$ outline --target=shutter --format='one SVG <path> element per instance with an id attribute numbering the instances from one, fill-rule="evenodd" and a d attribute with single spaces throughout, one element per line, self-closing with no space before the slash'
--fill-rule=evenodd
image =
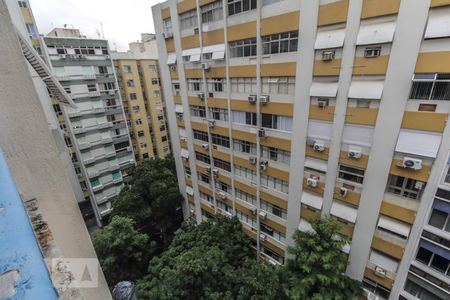
<path id="1" fill-rule="evenodd" d="M 354 208 L 336 201 L 333 201 L 333 202 L 330 213 L 335 216 L 355 224 L 357 214 L 357 210 Z"/>
<path id="2" fill-rule="evenodd" d="M 171 65 L 176 63 L 176 54 L 174 53 L 169 53 L 167 57 L 167 65 Z"/>
<path id="3" fill-rule="evenodd" d="M 318 139 L 326 140 L 330 140 L 332 135 L 332 123 L 328 122 L 310 120 L 308 126 L 308 137 Z"/>
<path id="4" fill-rule="evenodd" d="M 390 231 L 395 233 L 406 238 L 409 236 L 410 228 L 410 226 L 403 222 L 395 220 L 395 219 L 383 216 L 380 216 L 379 219 L 378 223 L 378 227 L 380 227 L 388 231 Z"/>
<path id="5" fill-rule="evenodd" d="M 305 191 L 303 191 L 301 199 L 301 203 L 305 204 L 319 210 L 322 208 L 322 204 L 323 200 L 321 196 L 317 196 L 312 194 Z"/>
<path id="6" fill-rule="evenodd" d="M 433 158 L 436 158 L 439 148 L 441 143 L 442 135 L 437 133 L 425 132 L 401 129 L 399 135 L 395 151 L 397 152 L 416 155 Z"/>
<path id="7" fill-rule="evenodd" d="M 343 47 L 345 35 L 345 29 L 338 29 L 336 30 L 318 31 L 315 45 L 315 49 L 325 49 Z"/>
<path id="8" fill-rule="evenodd" d="M 181 157 L 185 159 L 188 159 L 189 158 L 189 154 L 188 150 L 184 149 L 181 149 Z"/>
<path id="9" fill-rule="evenodd" d="M 192 196 L 194 195 L 194 191 L 192 187 L 188 186 L 186 186 L 186 192 L 187 194 Z"/>
<path id="10" fill-rule="evenodd" d="M 394 22 L 387 22 L 383 23 L 367 24 L 362 23 L 360 27 L 359 32 L 357 38 L 357 45 L 368 45 L 373 44 L 388 43 L 393 41 L 395 31 L 396 23 Z"/>
<path id="11" fill-rule="evenodd" d="M 443 8 L 438 8 L 430 10 L 428 22 L 427 27 L 425 33 L 425 39 L 437 38 L 450 37 L 450 7 L 445 7 Z"/>
<path id="12" fill-rule="evenodd" d="M 306 157 L 304 165 L 306 167 L 316 170 L 326 173 L 327 171 L 327 161 L 322 160 L 309 157 Z"/>
<path id="13" fill-rule="evenodd" d="M 338 82 L 312 82 L 310 90 L 310 96 L 317 97 L 330 97 L 334 98 L 337 96 L 338 86 Z"/>
<path id="14" fill-rule="evenodd" d="M 395 260 L 388 257 L 388 256 L 384 255 L 377 251 L 372 250 L 369 259 L 369 261 L 378 266 L 392 273 L 396 273 L 398 266 L 399 262 Z"/>
<path id="15" fill-rule="evenodd" d="M 350 87 L 349 91 L 348 98 L 365 99 L 381 99 L 383 90 L 384 82 L 379 80 L 375 81 L 363 80 L 365 81 L 352 81 Z"/>
<path id="16" fill-rule="evenodd" d="M 342 142 L 346 144 L 357 145 L 359 146 L 370 147 L 372 144 L 374 132 L 374 128 L 369 126 L 353 125 L 345 125 L 343 132 Z"/>

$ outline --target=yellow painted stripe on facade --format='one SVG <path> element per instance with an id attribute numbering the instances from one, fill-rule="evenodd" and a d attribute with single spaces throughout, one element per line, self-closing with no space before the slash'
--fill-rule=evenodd
<path id="1" fill-rule="evenodd" d="M 230 26 L 228 28 L 227 34 L 227 38 L 228 42 L 256 37 L 256 21 L 253 21 L 249 22 L 236 25 Z"/>
<path id="2" fill-rule="evenodd" d="M 272 34 L 285 32 L 299 30 L 299 11 L 291 12 L 271 17 L 265 18 L 261 20 L 261 35 L 263 36 Z"/>
<path id="3" fill-rule="evenodd" d="M 273 244 L 268 240 L 264 241 L 263 240 L 262 245 L 267 248 L 268 248 L 273 251 L 279 255 L 284 257 L 285 251 L 285 250 L 280 248 L 277 246 Z"/>
<path id="4" fill-rule="evenodd" d="M 318 26 L 328 25 L 346 22 L 347 18 L 348 4 L 348 0 L 343 0 L 332 3 L 320 5 L 319 9 L 318 22 Z"/>
<path id="5" fill-rule="evenodd" d="M 348 151 L 342 150 L 341 149 L 340 154 L 339 163 L 342 164 L 356 167 L 365 169 L 367 166 L 369 157 L 366 155 L 361 155 L 361 157 L 357 159 L 353 158 L 350 158 L 348 155 Z"/>
<path id="6" fill-rule="evenodd" d="M 398 205 L 385 201 L 383 201 L 380 208 L 380 213 L 386 216 L 391 217 L 410 224 L 413 224 L 415 220 L 416 215 L 416 211 L 412 209 L 411 209 Z"/>
<path id="7" fill-rule="evenodd" d="M 450 0 L 431 0 L 431 2 L 430 7 L 434 7 L 450 5 Z"/>
<path id="8" fill-rule="evenodd" d="M 445 128 L 447 121 L 448 117 L 448 113 L 444 113 L 415 111 L 405 111 L 404 114 L 402 123 L 401 127 L 404 128 L 411 129 L 428 131 L 437 132 L 443 132 Z"/>
<path id="9" fill-rule="evenodd" d="M 266 218 L 265 220 L 261 220 L 261 224 L 262 223 L 280 232 L 285 234 L 286 232 L 286 227 L 283 225 L 273 220 Z"/>
<path id="10" fill-rule="evenodd" d="M 273 195 L 262 190 L 260 192 L 260 198 L 264 200 L 280 207 L 287 210 L 288 206 L 288 204 L 286 200 L 279 198 Z"/>
<path id="11" fill-rule="evenodd" d="M 315 120 L 332 121 L 334 120 L 334 115 L 335 107 L 333 106 L 327 106 L 323 108 L 313 105 L 310 106 L 309 115 L 309 119 Z"/>
<path id="12" fill-rule="evenodd" d="M 273 137 L 268 137 L 264 139 L 261 139 L 260 141 L 261 145 L 267 146 L 268 147 L 272 147 L 283 150 L 287 151 L 291 151 L 291 142 L 290 140 Z"/>
<path id="13" fill-rule="evenodd" d="M 295 106 L 291 103 L 287 103 L 271 102 L 271 103 L 261 106 L 261 112 L 267 114 L 272 114 L 277 115 L 288 116 L 292 117 L 293 115 L 293 106 Z"/>
<path id="14" fill-rule="evenodd" d="M 450 62 L 450 51 L 438 51 L 436 52 L 425 52 L 419 53 L 415 69 L 415 73 L 446 73 L 450 72 L 450 64 L 442 62 Z"/>
<path id="15" fill-rule="evenodd" d="M 240 157 L 234 156 L 234 162 L 235 164 L 240 166 L 251 170 L 256 171 L 256 166 L 252 164 L 246 159 L 244 159 Z"/>
<path id="16" fill-rule="evenodd" d="M 346 123 L 353 124 L 364 125 L 375 126 L 377 118 L 378 113 L 378 109 L 362 108 L 351 107 L 347 107 L 346 117 L 345 119 Z"/>
<path id="17" fill-rule="evenodd" d="M 253 112 L 256 113 L 256 105 L 244 100 L 231 100 L 230 102 L 230 106 L 232 110 L 249 112 Z"/>
<path id="18" fill-rule="evenodd" d="M 314 65 L 313 72 L 314 76 L 339 76 L 341 68 L 341 59 L 332 59 L 334 60 L 330 61 L 315 60 Z"/>
<path id="19" fill-rule="evenodd" d="M 265 77 L 274 76 L 296 76 L 296 63 L 294 62 L 290 62 L 286 63 L 280 63 L 262 64 L 261 67 L 261 76 Z"/>
<path id="20" fill-rule="evenodd" d="M 385 15 L 397 14 L 399 10 L 400 6 L 400 0 L 363 0 L 363 6 L 362 10 L 361 19 L 363 19 L 382 16 Z"/>
<path id="21" fill-rule="evenodd" d="M 324 192 L 325 188 L 325 182 L 319 181 L 318 182 L 316 187 L 312 187 L 308 185 L 307 184 L 307 178 L 304 177 L 303 180 L 303 186 L 304 190 L 310 191 L 311 192 L 322 196 Z"/>
<path id="22" fill-rule="evenodd" d="M 231 78 L 234 77 L 252 77 L 252 78 L 256 77 L 256 66 L 254 65 L 243 65 L 241 66 L 230 66 L 229 69 L 229 75 Z"/>
<path id="23" fill-rule="evenodd" d="M 168 7 L 161 10 L 161 15 L 163 20 L 171 17 L 170 12 L 170 8 Z"/>
<path id="24" fill-rule="evenodd" d="M 349 189 L 346 196 L 341 196 L 340 191 L 340 187 L 335 187 L 334 192 L 334 196 L 333 194 L 334 199 L 336 199 L 353 205 L 358 206 L 359 206 L 361 194 L 350 190 Z"/>
<path id="25" fill-rule="evenodd" d="M 218 108 L 227 109 L 228 107 L 227 99 L 213 98 L 208 98 L 208 107 L 213 108 Z"/>
<path id="26" fill-rule="evenodd" d="M 252 133 L 238 130 L 233 129 L 232 132 L 232 136 L 235 140 L 236 139 L 247 141 L 252 143 L 256 143 L 256 135 Z"/>
<path id="27" fill-rule="evenodd" d="M 375 274 L 375 271 L 367 267 L 366 268 L 364 274 L 364 276 L 373 281 L 389 289 L 390 291 L 392 288 L 394 283 L 394 279 L 388 278 L 390 277 L 385 277 L 383 278 Z"/>
<path id="28" fill-rule="evenodd" d="M 235 179 L 234 184 L 236 189 L 238 189 L 243 191 L 251 195 L 256 196 L 256 187 L 252 186 L 250 186 L 242 182 L 241 182 L 237 179 Z"/>
<path id="29" fill-rule="evenodd" d="M 353 71 L 353 75 L 385 75 L 387 71 L 390 55 L 382 55 L 382 56 L 371 58 L 359 57 L 355 57 Z"/>
<path id="30" fill-rule="evenodd" d="M 181 48 L 184 49 L 198 48 L 199 46 L 199 39 L 198 34 L 194 34 L 194 35 L 183 37 L 181 39 Z"/>
<path id="31" fill-rule="evenodd" d="M 220 29 L 216 30 L 205 32 L 202 33 L 202 41 L 204 46 L 217 44 L 224 43 L 224 31 L 223 29 Z"/>
<path id="32" fill-rule="evenodd" d="M 289 172 L 286 172 L 273 167 L 270 167 L 270 163 L 269 162 L 269 167 L 264 171 L 262 171 L 262 175 L 263 174 L 277 178 L 282 180 L 289 181 Z"/>
<path id="33" fill-rule="evenodd" d="M 309 145 L 307 145 L 306 148 L 306 156 L 315 158 L 324 160 L 328 160 L 329 150 L 329 148 L 325 148 L 324 151 L 320 152 L 316 151 Z"/>
<path id="34" fill-rule="evenodd" d="M 398 259 L 401 260 L 404 251 L 403 247 L 400 246 L 392 243 L 388 241 L 382 239 L 374 235 L 373 240 L 371 246 L 374 249 L 386 254 L 390 256 Z"/>
<path id="35" fill-rule="evenodd" d="M 167 52 L 175 52 L 175 50 L 174 39 L 172 38 L 168 39 L 165 40 L 166 48 Z"/>

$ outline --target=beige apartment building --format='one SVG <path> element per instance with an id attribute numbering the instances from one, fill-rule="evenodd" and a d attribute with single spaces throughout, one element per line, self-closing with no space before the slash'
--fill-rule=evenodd
<path id="1" fill-rule="evenodd" d="M 113 52 L 112 56 L 118 77 L 119 87 L 121 92 L 135 154 L 136 161 L 140 161 L 155 158 L 163 158 L 171 153 L 165 106 L 160 85 L 156 40 L 154 34 L 142 34 L 142 41 L 130 44 L 130 50 L 126 52 Z"/>
<path id="2" fill-rule="evenodd" d="M 284 264 L 288 246 L 293 244 L 292 235 L 297 229 L 310 230 L 308 219 L 315 216 L 332 216 L 341 226 L 341 234 L 350 238 L 352 242 L 342 249 L 348 256 L 347 275 L 363 282 L 368 299 L 450 299 L 450 243 L 450 127 L 447 122 L 450 109 L 450 0 L 226 0 L 170 0 L 153 7 L 160 70 L 180 188 L 185 197 L 185 215 L 200 222 L 215 214 L 239 217 L 259 256 L 274 264 Z"/>

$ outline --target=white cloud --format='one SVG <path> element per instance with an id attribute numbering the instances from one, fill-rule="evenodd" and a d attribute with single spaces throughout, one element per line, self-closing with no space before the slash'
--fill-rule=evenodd
<path id="1" fill-rule="evenodd" d="M 46 34 L 55 27 L 63 27 L 65 23 L 70 28 L 72 27 L 80 29 L 85 36 L 92 38 L 98 38 L 97 31 L 101 32 L 101 25 L 102 23 L 105 36 L 110 42 L 111 49 L 117 48 L 121 51 L 127 50 L 128 43 L 140 40 L 140 33 L 154 33 L 151 6 L 163 1 L 161 0 L 30 0 L 32 8 L 40 33 Z"/>

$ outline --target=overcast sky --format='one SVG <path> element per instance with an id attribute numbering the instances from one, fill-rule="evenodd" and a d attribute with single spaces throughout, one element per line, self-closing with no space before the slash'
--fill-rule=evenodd
<path id="1" fill-rule="evenodd" d="M 101 24 L 102 22 L 105 38 L 109 40 L 112 49 L 116 48 L 120 51 L 124 51 L 128 49 L 128 43 L 136 41 L 140 38 L 140 33 L 154 33 L 154 29 L 152 17 L 151 6 L 164 1 L 162 0 L 30 0 L 31 5 L 40 33 L 46 34 L 55 27 L 63 27 L 65 23 L 69 27 L 79 28 L 85 36 L 93 38 L 98 38 L 97 31 L 101 32 Z"/>

